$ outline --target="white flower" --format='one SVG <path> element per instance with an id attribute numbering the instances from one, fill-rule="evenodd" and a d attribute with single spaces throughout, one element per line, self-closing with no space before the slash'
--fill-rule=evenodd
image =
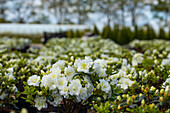
<path id="1" fill-rule="evenodd" d="M 128 88 L 128 85 L 123 83 L 121 84 L 119 84 L 121 88 L 126 89 Z"/>
<path id="2" fill-rule="evenodd" d="M 73 68 L 70 66 L 66 67 L 65 66 L 64 73 L 69 81 L 72 80 L 73 76 L 75 75 L 75 71 L 74 68 Z"/>
<path id="3" fill-rule="evenodd" d="M 89 73 L 89 68 L 91 67 L 92 63 L 89 59 L 86 59 L 79 61 L 78 65 L 77 68 L 78 66 L 77 71 L 82 72 Z"/>
<path id="4" fill-rule="evenodd" d="M 113 75 L 110 76 L 111 80 L 110 84 L 113 85 L 117 84 L 118 82 L 117 78 Z"/>
<path id="5" fill-rule="evenodd" d="M 78 103 L 79 102 L 82 100 L 85 100 L 87 97 L 87 89 L 85 88 L 81 88 L 79 96 L 77 96 Z"/>
<path id="6" fill-rule="evenodd" d="M 170 59 L 163 59 L 161 65 L 170 65 Z"/>
<path id="7" fill-rule="evenodd" d="M 142 63 L 143 59 L 144 61 L 143 54 L 139 53 L 137 53 L 133 56 L 132 61 L 132 65 L 135 66 L 136 66 L 140 63 Z"/>
<path id="8" fill-rule="evenodd" d="M 118 84 L 122 87 L 120 88 L 127 89 L 129 87 L 127 86 L 131 86 L 134 82 L 135 81 L 132 81 L 128 78 L 126 78 L 122 77 L 119 81 L 120 84 Z"/>
<path id="9" fill-rule="evenodd" d="M 69 87 L 65 86 L 61 89 L 60 90 L 60 95 L 64 96 L 64 98 L 68 98 L 68 88 Z"/>
<path id="10" fill-rule="evenodd" d="M 15 80 L 15 76 L 14 78 L 13 74 L 6 74 L 6 76 L 8 79 L 9 80 Z"/>
<path id="11" fill-rule="evenodd" d="M 127 64 L 127 59 L 122 59 L 123 63 L 122 61 L 122 66 L 127 66 L 128 62 Z"/>
<path id="12" fill-rule="evenodd" d="M 127 75 L 125 71 L 123 70 L 119 70 L 119 72 L 113 76 L 117 77 L 123 77 Z"/>
<path id="13" fill-rule="evenodd" d="M 79 58 L 75 60 L 74 67 L 77 68 L 78 68 L 78 65 L 81 60 L 79 59 L 81 58 Z"/>
<path id="14" fill-rule="evenodd" d="M 89 56 L 85 56 L 85 59 L 89 62 L 93 62 L 93 61 Z"/>
<path id="15" fill-rule="evenodd" d="M 12 74 L 14 70 L 13 71 L 13 66 L 12 68 L 8 68 L 7 71 L 9 74 Z"/>
<path id="16" fill-rule="evenodd" d="M 56 74 L 56 75 L 61 73 L 61 71 L 60 67 L 52 67 L 50 70 L 51 72 Z"/>
<path id="17" fill-rule="evenodd" d="M 44 75 L 42 78 L 41 83 L 41 87 L 45 86 L 43 87 L 48 88 L 51 90 L 55 89 L 56 88 L 58 83 L 57 84 L 57 79 L 56 78 L 52 78 L 52 77 L 48 75 Z"/>
<path id="18" fill-rule="evenodd" d="M 66 86 L 67 86 L 68 81 L 67 81 L 66 77 L 61 77 L 63 78 L 59 78 L 57 83 L 59 83 L 57 85 L 58 89 L 62 89 Z"/>
<path id="19" fill-rule="evenodd" d="M 170 78 L 167 78 L 165 82 L 163 84 L 164 87 L 166 84 L 167 83 L 169 83 L 170 86 Z"/>
<path id="20" fill-rule="evenodd" d="M 94 87 L 92 83 L 88 83 L 88 87 L 86 87 L 88 91 L 87 92 L 88 97 L 91 96 L 92 93 L 94 89 Z"/>
<path id="21" fill-rule="evenodd" d="M 54 64 L 53 64 L 52 68 L 55 68 L 60 67 L 58 68 L 63 69 L 65 65 L 65 61 L 63 60 L 59 60 Z"/>
<path id="22" fill-rule="evenodd" d="M 106 77 L 107 76 L 106 72 L 106 68 L 102 68 L 101 67 L 100 72 L 98 76 L 101 77 Z"/>
<path id="23" fill-rule="evenodd" d="M 36 96 L 35 101 L 34 99 L 35 105 L 35 107 L 39 110 L 41 110 L 43 108 L 47 108 L 46 98 L 44 97 Z"/>
<path id="24" fill-rule="evenodd" d="M 51 95 L 54 99 L 54 101 L 49 101 L 48 99 L 48 102 L 52 105 L 56 107 L 60 104 L 63 99 L 61 95 L 59 94 L 57 90 L 55 90 L 51 93 L 53 94 Z"/>
<path id="25" fill-rule="evenodd" d="M 0 99 L 2 100 L 6 99 L 4 98 L 9 94 L 7 94 L 3 92 L 0 96 Z"/>
<path id="26" fill-rule="evenodd" d="M 93 66 L 94 68 L 99 66 L 103 68 L 107 67 L 107 63 L 106 60 L 102 59 L 98 59 L 94 61 L 94 65 Z"/>
<path id="27" fill-rule="evenodd" d="M 13 68 L 12 66 L 12 68 L 8 68 L 7 71 L 6 76 L 8 79 L 9 80 L 15 80 L 15 77 L 13 75 L 13 70 L 14 72 Z"/>
<path id="28" fill-rule="evenodd" d="M 77 95 L 78 96 L 82 87 L 81 83 L 80 85 L 80 80 L 78 79 L 74 80 L 72 80 L 68 87 L 69 87 L 69 94 L 72 95 Z"/>
<path id="29" fill-rule="evenodd" d="M 33 75 L 29 77 L 28 81 L 28 85 L 39 86 L 40 81 L 40 77 L 36 75 Z"/>
<path id="30" fill-rule="evenodd" d="M 169 58 L 170 60 L 170 52 L 167 56 L 167 58 Z"/>
<path id="31" fill-rule="evenodd" d="M 99 80 L 101 85 L 101 90 L 107 93 L 109 93 L 109 92 L 111 88 L 109 83 L 108 82 L 108 81 L 103 80 L 105 79 L 101 79 Z"/>

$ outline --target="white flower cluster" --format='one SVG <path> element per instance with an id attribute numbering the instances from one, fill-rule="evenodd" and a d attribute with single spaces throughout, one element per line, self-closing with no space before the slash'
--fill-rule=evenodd
<path id="1" fill-rule="evenodd" d="M 6 74 L 5 74 L 8 80 L 15 80 L 16 79 L 13 75 L 14 69 L 13 71 L 13 66 L 12 68 L 8 68 Z"/>
<path id="2" fill-rule="evenodd" d="M 119 86 L 124 89 L 124 90 L 128 88 L 128 86 L 133 86 L 131 85 L 135 82 L 129 79 L 129 74 L 126 72 L 129 70 L 131 70 L 131 73 L 136 73 L 135 70 L 135 68 L 131 68 L 131 65 L 127 63 L 127 60 L 125 59 L 124 58 L 122 64 L 121 69 L 119 69 L 118 73 L 111 76 L 111 78 L 115 78 L 115 79 L 114 81 L 118 82 L 118 85 Z M 118 78 L 120 78 L 119 81 L 116 79 Z"/>
<path id="3" fill-rule="evenodd" d="M 63 60 L 59 60 L 54 64 L 53 64 L 51 69 L 50 70 L 49 74 L 44 75 L 41 79 L 38 75 L 32 75 L 28 80 L 28 85 L 32 86 L 36 86 L 43 87 L 47 89 L 52 90 L 52 94 L 51 96 L 53 97 L 54 101 L 49 101 L 49 100 L 45 98 L 47 97 L 37 96 L 35 100 L 35 105 L 39 110 L 47 107 L 46 102 L 47 100 L 51 105 L 56 106 L 58 106 L 64 98 L 68 99 L 70 97 L 75 97 L 77 101 L 77 102 L 81 102 L 81 101 L 86 99 L 87 98 L 92 94 L 94 87 L 92 82 L 88 76 L 88 74 L 97 75 L 98 75 L 100 84 L 100 89 L 107 94 L 111 93 L 111 85 L 117 84 L 117 79 L 113 79 L 109 80 L 106 73 L 107 68 L 107 64 L 106 60 L 101 59 L 97 59 L 94 61 L 89 57 L 85 57 L 85 59 L 81 60 L 82 59 L 78 59 L 73 63 L 69 63 L 69 65 Z M 82 77 L 75 77 L 73 76 L 79 73 L 84 73 Z"/>
<path id="4" fill-rule="evenodd" d="M 144 61 L 143 54 L 139 53 L 138 53 L 134 54 L 134 55 L 132 59 L 132 65 L 135 66 L 136 66 L 140 63 L 142 63 L 143 59 Z"/>

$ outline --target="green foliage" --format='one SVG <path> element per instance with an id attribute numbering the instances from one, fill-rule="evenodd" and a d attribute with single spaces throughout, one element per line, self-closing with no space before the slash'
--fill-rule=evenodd
<path id="1" fill-rule="evenodd" d="M 68 30 L 66 34 L 68 36 L 66 37 L 73 38 L 74 36 L 73 30 Z"/>
<path id="2" fill-rule="evenodd" d="M 97 112 L 98 113 L 110 113 L 109 106 L 110 108 L 110 103 L 108 101 L 105 103 L 101 103 L 98 107 L 96 103 L 96 105 L 94 105 L 94 107 Z"/>
<path id="3" fill-rule="evenodd" d="M 99 35 L 100 35 L 100 31 L 98 29 L 96 25 L 94 25 L 93 32 L 94 34 Z"/>
<path id="4" fill-rule="evenodd" d="M 108 25 L 103 28 L 102 37 L 106 39 L 107 38 L 111 38 L 112 37 L 111 33 L 111 29 L 110 25 Z"/>
<path id="5" fill-rule="evenodd" d="M 158 38 L 161 39 L 166 39 L 166 35 L 164 29 L 162 28 L 159 29 L 159 34 Z"/>

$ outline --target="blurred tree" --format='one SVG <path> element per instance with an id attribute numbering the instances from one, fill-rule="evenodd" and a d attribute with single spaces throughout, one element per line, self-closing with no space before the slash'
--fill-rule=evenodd
<path id="1" fill-rule="evenodd" d="M 156 38 L 156 34 L 153 28 L 152 27 L 148 25 L 147 28 L 146 34 L 146 38 L 147 40 L 151 40 Z"/>
<path id="2" fill-rule="evenodd" d="M 12 1 L 14 0 L 10 0 L 5 4 L 8 6 L 5 12 L 6 16 L 7 15 L 5 19 L 10 20 L 12 22 L 24 23 L 28 23 L 32 21 L 34 21 L 34 17 L 36 14 L 35 10 L 37 6 L 34 4 L 34 0 L 27 0 L 29 1 L 22 0 L 18 0 Z"/>
<path id="3" fill-rule="evenodd" d="M 158 38 L 161 39 L 166 39 L 166 34 L 163 28 L 161 28 L 160 27 L 159 32 Z"/>
<path id="4" fill-rule="evenodd" d="M 102 37 L 105 38 L 111 38 L 112 37 L 111 34 L 111 29 L 110 25 L 108 25 L 103 28 Z"/>
<path id="5" fill-rule="evenodd" d="M 138 29 L 138 38 L 139 40 L 143 40 L 144 38 L 144 30 L 145 29 L 142 28 Z M 135 38 L 134 37 L 134 39 L 135 39 Z"/>
<path id="6" fill-rule="evenodd" d="M 94 34 L 99 35 L 100 35 L 100 33 L 96 25 L 94 25 L 93 32 Z"/>
<path id="7" fill-rule="evenodd" d="M 169 21 L 170 17 L 170 0 L 155 0 L 154 2 L 148 3 L 151 7 L 151 9 L 154 15 L 154 17 L 160 19 L 160 23 L 164 25 L 162 26 L 168 26 L 170 29 L 170 19 Z M 163 22 L 165 23 L 162 23 Z"/>
<path id="8" fill-rule="evenodd" d="M 142 10 L 140 10 L 144 7 L 144 3 L 143 0 L 128 0 L 128 9 L 131 15 L 132 21 L 132 25 L 135 27 L 137 24 L 137 17 L 141 16 L 142 15 L 143 16 L 144 15 Z"/>
<path id="9" fill-rule="evenodd" d="M 114 29 L 112 29 L 112 40 L 115 40 L 113 41 L 118 42 L 118 34 L 120 29 L 118 24 L 115 24 L 114 27 Z"/>
<path id="10" fill-rule="evenodd" d="M 120 7 L 117 9 L 119 11 L 120 10 L 121 15 L 120 13 L 122 27 L 126 26 L 125 25 L 125 20 L 126 18 L 125 13 L 127 10 L 126 11 L 127 7 L 128 4 L 126 3 L 128 3 L 127 0 L 119 0 L 115 2 L 117 3 L 116 4 Z"/>
<path id="11" fill-rule="evenodd" d="M 0 0 L 0 18 L 3 19 L 5 18 L 5 16 L 6 4 L 7 0 Z"/>
<path id="12" fill-rule="evenodd" d="M 85 23 L 88 19 L 88 13 L 92 12 L 92 5 L 93 1 L 89 0 L 72 0 L 71 2 L 72 14 L 75 15 L 76 19 L 77 19 L 77 23 L 80 24 L 81 24 Z"/>
<path id="13" fill-rule="evenodd" d="M 68 30 L 66 34 L 68 38 L 74 38 L 74 34 L 73 30 Z"/>
<path id="14" fill-rule="evenodd" d="M 97 0 L 96 3 L 97 1 L 95 8 L 96 8 L 95 12 L 101 13 L 106 16 L 107 21 L 107 25 L 110 25 L 114 18 L 114 20 L 115 22 L 117 18 L 118 20 L 118 12 L 117 11 L 119 10 L 117 10 L 119 7 L 116 2 L 118 1 L 116 0 L 100 0 L 102 1 Z"/>
<path id="15" fill-rule="evenodd" d="M 67 13 L 68 3 L 66 1 L 68 0 L 42 0 L 42 7 L 43 7 L 48 10 L 48 12 L 53 14 L 55 18 L 57 23 L 60 24 L 66 23 L 65 22 L 65 15 L 67 15 Z"/>

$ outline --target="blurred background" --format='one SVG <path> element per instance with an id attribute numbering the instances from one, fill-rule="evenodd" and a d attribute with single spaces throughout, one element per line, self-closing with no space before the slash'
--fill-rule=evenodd
<path id="1" fill-rule="evenodd" d="M 65 32 L 66 37 L 72 38 L 75 37 L 80 37 L 84 36 L 88 31 L 103 38 L 109 38 L 120 44 L 126 44 L 135 39 L 143 40 L 160 39 L 165 39 L 170 40 L 170 0 L 0 0 L 0 37 L 6 36 L 10 36 L 31 38 L 35 43 L 39 43 L 41 38 L 44 37 L 43 32 Z"/>

